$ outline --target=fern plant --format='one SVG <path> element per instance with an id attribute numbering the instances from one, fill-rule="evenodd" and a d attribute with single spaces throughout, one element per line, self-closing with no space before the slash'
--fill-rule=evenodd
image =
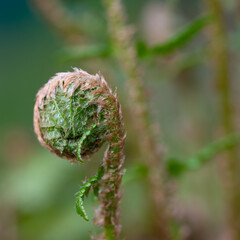
<path id="1" fill-rule="evenodd" d="M 86 220 L 89 220 L 83 205 L 83 200 L 88 194 L 91 189 L 98 198 L 99 202 L 99 207 L 96 212 L 95 221 L 96 225 L 102 226 L 105 231 L 103 236 L 107 239 L 119 239 L 121 228 L 119 220 L 119 203 L 121 198 L 120 185 L 123 173 L 122 168 L 124 160 L 123 148 L 125 139 L 121 108 L 118 101 L 116 93 L 114 95 L 103 77 L 98 74 L 94 76 L 76 68 L 73 72 L 59 73 L 54 77 L 38 92 L 34 109 L 34 128 L 39 141 L 41 144 L 57 156 L 67 159 L 71 162 L 75 162 L 82 163 L 100 148 L 104 142 L 108 142 L 108 146 L 102 163 L 96 175 L 85 182 L 76 195 L 76 212 Z"/>
<path id="2" fill-rule="evenodd" d="M 239 135 L 234 133 L 232 118 L 227 62 L 227 51 L 224 36 L 225 35 L 218 0 L 209 0 L 210 5 L 209 14 L 197 18 L 175 34 L 165 42 L 157 44 L 152 47 L 141 41 L 135 43 L 132 28 L 127 25 L 125 13 L 121 0 L 103 0 L 103 5 L 106 10 L 107 20 L 109 31 L 109 42 L 67 47 L 61 52 L 64 60 L 75 60 L 100 57 L 117 57 L 127 81 L 127 88 L 134 118 L 134 123 L 137 129 L 141 155 L 145 162 L 129 171 L 125 183 L 133 179 L 145 178 L 148 184 L 148 190 L 152 200 L 151 204 L 154 227 L 153 232 L 158 239 L 180 239 L 172 236 L 172 230 L 171 226 L 175 219 L 171 209 L 169 194 L 170 190 L 167 182 L 184 174 L 189 171 L 198 169 L 220 152 L 230 149 L 229 164 L 230 176 L 229 180 L 231 188 L 229 192 L 230 224 L 236 235 L 234 239 L 238 239 L 239 234 L 239 194 L 237 188 L 237 176 L 238 172 L 233 149 L 239 142 Z M 124 133 L 120 107 L 116 96 L 111 91 L 102 77 L 90 75 L 76 68 L 73 73 L 59 73 L 38 92 L 35 108 L 34 119 L 35 131 L 41 143 L 56 155 L 74 162 L 82 163 L 102 146 L 105 141 L 109 143 L 103 162 L 94 176 L 85 181 L 76 196 L 76 209 L 79 215 L 88 221 L 89 219 L 83 205 L 84 200 L 92 190 L 99 200 L 99 207 L 96 212 L 95 223 L 105 229 L 105 234 L 98 237 L 102 239 L 119 239 L 121 228 L 119 221 L 119 202 L 121 195 L 119 189 L 122 176 Z M 139 58 L 152 59 L 157 56 L 163 57 L 173 53 L 183 47 L 208 24 L 215 25 L 215 31 L 213 39 L 217 67 L 216 82 L 219 82 L 219 94 L 222 104 L 222 124 L 225 129 L 225 137 L 210 144 L 185 161 L 181 161 L 178 157 L 168 159 L 164 165 L 163 156 L 159 152 L 157 147 L 151 114 L 148 107 Z M 55 11 L 60 9 L 67 10 L 56 0 L 53 5 L 48 1 L 34 0 L 51 25 L 61 32 L 63 37 L 68 40 L 77 39 L 83 32 L 75 28 L 75 22 L 69 21 L 68 14 L 60 14 L 67 11 Z M 188 54 L 188 65 L 194 65 L 193 57 Z"/>

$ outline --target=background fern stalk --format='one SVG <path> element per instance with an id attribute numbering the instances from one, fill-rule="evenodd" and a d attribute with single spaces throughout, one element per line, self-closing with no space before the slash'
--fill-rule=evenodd
<path id="1" fill-rule="evenodd" d="M 216 82 L 219 99 L 221 119 L 221 123 L 223 134 L 226 135 L 233 133 L 235 130 L 233 105 L 231 93 L 231 83 L 229 65 L 229 54 L 227 44 L 225 25 L 223 17 L 222 8 L 219 0 L 206 0 L 206 3 L 208 10 L 212 17 L 211 34 L 211 38 L 212 58 L 215 69 L 215 82 Z M 236 240 L 240 240 L 240 182 L 239 171 L 240 167 L 239 162 L 239 157 L 237 148 L 233 148 L 227 152 L 225 161 L 223 164 L 225 169 L 222 169 L 223 177 L 222 181 L 226 188 L 228 204 L 227 203 L 228 213 L 228 225 L 230 232 L 231 239 Z"/>
<path id="2" fill-rule="evenodd" d="M 154 223 L 156 225 L 155 230 L 160 240 L 161 239 L 170 239 L 170 235 L 168 225 L 168 215 L 166 207 L 166 193 L 165 188 L 163 185 L 163 177 L 161 180 L 160 176 L 164 177 L 159 168 L 159 165 L 161 158 L 156 146 L 156 142 L 151 127 L 151 123 L 147 105 L 141 80 L 141 72 L 137 60 L 137 55 L 135 47 L 135 44 L 132 39 L 132 29 L 125 24 L 124 10 L 123 9 L 120 0 L 103 0 L 104 4 L 107 11 L 107 15 L 109 27 L 109 31 L 113 46 L 114 46 L 115 53 L 126 75 L 128 81 L 127 86 L 134 118 L 134 124 L 135 124 L 140 136 L 139 141 L 142 156 L 145 160 L 145 162 L 149 169 L 148 181 L 149 183 L 149 188 L 151 195 L 153 201 L 151 205 L 153 209 Z"/>

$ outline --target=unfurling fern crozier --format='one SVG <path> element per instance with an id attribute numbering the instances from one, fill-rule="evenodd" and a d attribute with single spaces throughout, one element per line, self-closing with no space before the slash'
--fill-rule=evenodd
<path id="1" fill-rule="evenodd" d="M 54 77 L 38 92 L 34 112 L 34 123 L 35 131 L 41 144 L 46 147 L 52 152 L 58 156 L 73 161 L 77 160 L 82 162 L 84 158 L 89 157 L 92 153 L 96 152 L 111 134 L 111 120 L 113 113 L 111 109 L 116 100 L 110 90 L 105 80 L 98 75 L 94 76 L 87 73 L 81 70 L 75 69 L 75 72 L 59 73 Z"/>
<path id="2" fill-rule="evenodd" d="M 89 220 L 83 207 L 83 199 L 88 193 L 91 188 L 98 197 L 100 205 L 95 221 L 105 229 L 105 237 L 108 239 L 118 239 L 120 231 L 119 216 L 120 184 L 122 176 L 121 170 L 124 160 L 123 148 L 125 138 L 121 110 L 116 94 L 113 94 L 107 83 L 101 75 L 91 75 L 86 72 L 79 69 L 75 68 L 73 72 L 59 73 L 51 79 L 41 88 L 37 94 L 34 110 L 34 126 L 35 132 L 41 144 L 57 156 L 67 159 L 72 162 L 83 162 L 99 149 L 104 142 L 109 142 L 108 147 L 105 153 L 103 162 L 99 168 L 97 176 L 93 177 L 83 185 L 77 195 L 76 207 L 79 214 L 86 220 Z"/>

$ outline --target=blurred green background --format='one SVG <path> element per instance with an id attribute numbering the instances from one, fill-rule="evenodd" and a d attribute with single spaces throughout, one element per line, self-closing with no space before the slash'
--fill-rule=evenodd
<path id="1" fill-rule="evenodd" d="M 108 58 L 85 59 L 67 61 L 61 51 L 70 44 L 48 25 L 32 2 L 23 0 L 8 0 L 0 3 L 0 110 L 0 240 L 66 240 L 89 239 L 89 233 L 96 234 L 99 230 L 93 226 L 92 221 L 86 223 L 74 210 L 74 195 L 78 190 L 82 180 L 87 176 L 92 176 L 95 172 L 104 150 L 94 156 L 93 160 L 82 165 L 74 165 L 51 154 L 39 144 L 33 131 L 33 110 L 35 95 L 40 87 L 58 71 L 71 71 L 72 66 L 81 68 L 93 74 L 100 71 L 113 88 L 117 86 L 123 108 L 127 134 L 126 159 L 125 167 L 130 169 L 138 161 L 139 155 L 134 131 L 130 125 L 135 124 L 130 120 L 127 97 L 124 77 L 116 61 Z M 169 56 L 160 56 L 155 59 L 142 59 L 141 63 L 145 68 L 143 74 L 144 83 L 153 119 L 159 126 L 160 135 L 159 140 L 162 144 L 165 157 L 176 157 L 184 158 L 191 155 L 197 150 L 214 139 L 217 130 L 215 126 L 218 121 L 217 99 L 211 70 L 208 61 L 209 57 L 207 33 L 203 30 L 185 46 Z M 221 239 L 216 237 L 223 222 L 223 196 L 216 164 L 212 162 L 199 171 L 187 174 L 173 183 L 175 191 L 173 201 L 176 208 L 181 208 L 186 219 L 186 230 L 189 223 L 196 226 L 196 231 L 207 232 L 205 239 Z M 124 0 L 129 23 L 135 25 L 137 39 L 146 41 L 149 45 L 165 41 L 183 26 L 205 12 L 203 4 L 200 0 L 171 0 L 165 1 Z M 125 181 L 123 199 L 121 206 L 123 230 L 128 239 L 151 239 L 146 237 L 150 227 L 145 182 L 140 179 L 136 181 Z M 108 39 L 105 11 L 100 0 L 66 0 L 64 3 L 77 20 L 85 35 L 85 43 L 106 43 Z M 237 1 L 222 1 L 229 21 L 229 44 L 235 60 L 239 56 L 234 52 L 239 49 L 239 29 L 237 19 L 231 16 L 236 7 Z M 93 217 L 93 210 L 97 203 L 91 196 L 85 204 L 91 220 Z M 236 69 L 232 73 L 236 87 L 238 83 Z M 237 88 L 233 94 L 238 94 Z M 131 179 L 131 175 L 125 176 Z"/>

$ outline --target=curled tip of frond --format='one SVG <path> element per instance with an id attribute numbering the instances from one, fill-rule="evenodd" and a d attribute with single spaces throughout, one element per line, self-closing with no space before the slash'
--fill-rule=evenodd
<path id="1" fill-rule="evenodd" d="M 40 143 L 45 147 L 58 156 L 72 161 L 76 160 L 81 162 L 93 153 L 96 152 L 111 133 L 111 116 L 118 114 L 114 109 L 119 107 L 116 97 L 112 92 L 104 78 L 101 74 L 92 75 L 78 68 L 73 68 L 73 72 L 62 72 L 58 73 L 47 82 L 39 91 L 36 96 L 36 101 L 34 109 L 34 129 Z"/>

